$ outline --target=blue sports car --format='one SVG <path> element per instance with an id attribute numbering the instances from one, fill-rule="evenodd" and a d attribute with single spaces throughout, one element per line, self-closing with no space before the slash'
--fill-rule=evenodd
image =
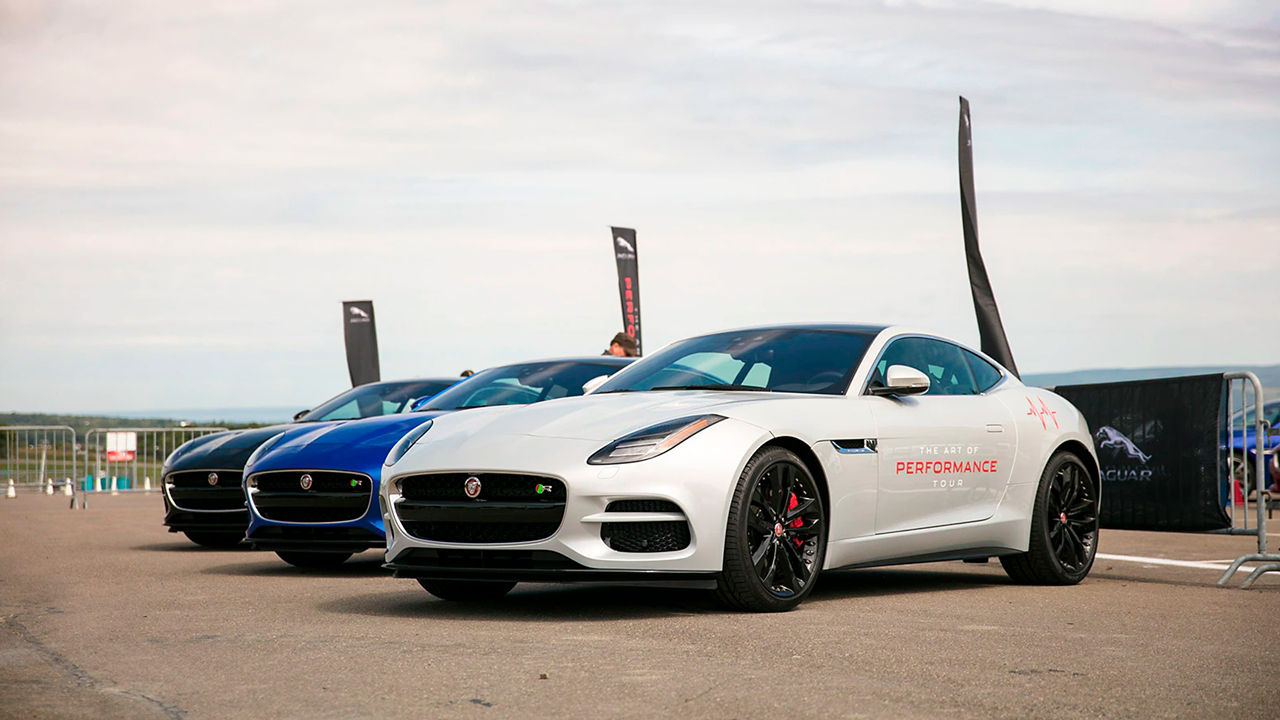
<path id="1" fill-rule="evenodd" d="M 1228 465 L 1232 478 L 1238 481 L 1242 480 L 1245 494 L 1254 492 L 1256 468 L 1256 455 L 1260 445 L 1264 455 L 1272 455 L 1269 462 L 1265 458 L 1263 490 L 1280 485 L 1280 456 L 1275 455 L 1280 442 L 1280 438 L 1275 433 L 1280 427 L 1280 401 L 1272 401 L 1262 405 L 1262 422 L 1265 435 L 1259 443 L 1256 433 L 1256 418 L 1254 408 L 1243 415 L 1243 428 L 1240 414 L 1236 413 L 1231 422 L 1228 440 L 1226 444 Z"/>
<path id="2" fill-rule="evenodd" d="M 164 523 L 171 532 L 182 532 L 196 544 L 211 547 L 233 547 L 243 539 L 248 522 L 242 485 L 242 471 L 248 457 L 266 440 L 295 425 L 276 425 L 267 427 L 210 434 L 189 441 L 175 449 L 165 461 L 162 470 L 165 511 Z M 388 415 L 404 412 L 413 402 L 432 396 L 458 382 L 458 378 L 433 378 L 370 383 L 347 390 L 313 409 L 296 414 L 293 422 L 307 424 Z"/>
<path id="3" fill-rule="evenodd" d="M 244 473 L 249 512 L 247 539 L 255 548 L 275 551 L 284 561 L 299 567 L 322 567 L 340 564 L 356 552 L 385 545 L 382 515 L 377 500 L 382 464 L 393 449 L 406 448 L 430 427 L 432 418 L 444 413 L 474 408 L 525 404 L 583 394 L 585 383 L 612 374 L 630 362 L 630 358 L 597 356 L 522 363 L 486 369 L 415 407 L 413 413 L 312 427 L 289 427 L 261 445 L 245 465 Z"/>

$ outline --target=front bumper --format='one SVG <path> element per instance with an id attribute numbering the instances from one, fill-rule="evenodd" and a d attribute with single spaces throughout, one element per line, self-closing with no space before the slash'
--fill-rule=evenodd
<path id="1" fill-rule="evenodd" d="M 303 491 L 300 486 L 291 492 L 260 493 L 258 488 L 251 487 L 248 491 L 248 524 L 246 539 L 254 549 L 274 551 L 309 552 L 357 552 L 385 546 L 385 534 L 376 498 L 378 493 L 376 475 L 336 469 L 276 470 L 249 475 L 251 481 L 269 475 L 279 478 L 306 475 L 316 476 L 316 485 Z M 371 484 L 366 493 L 335 493 L 321 486 L 321 479 L 336 476 L 358 478 Z M 353 504 L 359 508 L 343 519 L 325 521 L 320 518 L 343 517 L 343 507 Z"/>
<path id="2" fill-rule="evenodd" d="M 170 471 L 164 478 L 163 491 L 165 514 L 163 523 L 172 532 L 196 531 L 205 532 L 231 532 L 244 533 L 249 521 L 249 515 L 240 484 L 239 471 L 223 469 L 199 469 L 195 470 Z"/>
<path id="3" fill-rule="evenodd" d="M 635 463 L 598 466 L 585 463 L 603 442 L 526 436 L 477 437 L 463 449 L 430 453 L 430 467 L 405 462 L 388 470 L 380 497 L 387 537 L 386 566 L 399 577 L 491 580 L 663 582 L 706 586 L 721 571 L 728 506 L 747 459 L 769 436 L 765 431 L 746 423 L 730 420 L 716 424 L 659 457 Z M 555 479 L 565 487 L 563 517 L 550 536 L 526 542 L 440 542 L 413 535 L 397 509 L 404 499 L 398 481 L 417 475 L 515 474 Z M 667 552 L 620 551 L 606 542 L 607 528 L 629 523 L 676 523 L 688 524 L 688 546 Z M 661 501 L 674 504 L 668 512 L 620 512 L 608 509 L 616 501 Z M 494 503 L 496 511 L 505 504 Z"/>

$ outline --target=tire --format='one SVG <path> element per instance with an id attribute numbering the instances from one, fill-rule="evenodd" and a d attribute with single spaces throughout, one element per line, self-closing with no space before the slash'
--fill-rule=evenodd
<path id="1" fill-rule="evenodd" d="M 243 533 L 204 531 L 183 531 L 189 540 L 196 544 L 204 547 L 225 549 L 237 547 L 243 539 Z"/>
<path id="2" fill-rule="evenodd" d="M 757 612 L 777 612 L 794 609 L 812 590 L 825 557 L 827 517 L 815 479 L 797 455 L 783 448 L 767 447 L 756 453 L 747 464 L 740 477 L 729 510 L 725 539 L 723 568 L 716 590 L 723 601 L 735 608 Z"/>
<path id="3" fill-rule="evenodd" d="M 340 565 L 351 557 L 352 553 L 334 552 L 309 552 L 287 551 L 277 551 L 276 553 L 283 561 L 298 568 L 313 569 L 331 568 Z"/>
<path id="4" fill-rule="evenodd" d="M 514 588 L 517 583 L 512 581 L 428 580 L 424 579 L 417 580 L 422 588 L 435 597 L 448 601 L 476 601 L 495 600 L 504 596 Z"/>
<path id="5" fill-rule="evenodd" d="M 1079 583 L 1090 571 L 1097 551 L 1100 508 L 1098 491 L 1090 472 L 1078 456 L 1069 452 L 1060 452 L 1052 457 L 1043 472 L 1038 486 L 1031 524 L 1029 550 L 1024 553 L 1000 557 L 1001 564 L 1011 579 L 1020 584 L 1053 585 L 1071 585 Z"/>

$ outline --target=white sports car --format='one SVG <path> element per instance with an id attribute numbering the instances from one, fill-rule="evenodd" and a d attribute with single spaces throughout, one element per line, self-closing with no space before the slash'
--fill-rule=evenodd
<path id="1" fill-rule="evenodd" d="M 1090 571 L 1098 542 L 1099 467 L 1085 419 L 1067 401 L 1051 392 L 1025 386 L 990 358 L 936 335 L 894 327 L 850 325 L 790 325 L 720 332 L 676 342 L 619 372 L 590 394 L 501 411 L 478 409 L 439 417 L 427 432 L 404 440 L 386 457 L 381 498 L 387 536 L 386 566 L 441 598 L 459 600 L 499 597 L 520 581 L 656 581 L 714 588 L 733 606 L 756 611 L 790 610 L 811 591 L 820 570 L 954 559 L 981 560 L 996 556 L 1015 582 L 1074 585 Z"/>

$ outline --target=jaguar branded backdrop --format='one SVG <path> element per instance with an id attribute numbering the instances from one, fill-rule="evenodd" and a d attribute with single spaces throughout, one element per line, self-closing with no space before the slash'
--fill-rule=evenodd
<path id="1" fill-rule="evenodd" d="M 353 386 L 381 380 L 373 303 L 370 299 L 364 301 L 343 301 L 343 307 L 345 344 L 350 377 Z"/>
<path id="2" fill-rule="evenodd" d="M 638 356 L 643 354 L 641 334 L 640 299 L 636 237 L 636 230 L 629 228 L 611 227 L 613 246 L 617 268 L 620 298 L 624 331 L 636 341 Z"/>
<path id="3" fill-rule="evenodd" d="M 1073 403 L 1087 419 L 1101 464 L 1102 478 L 1101 524 L 1106 528 L 1181 531 L 1211 530 L 1231 527 L 1224 506 L 1228 499 L 1221 466 L 1222 419 L 1225 408 L 1224 377 L 1219 374 L 1153 380 L 1056 387 L 1055 391 Z"/>

